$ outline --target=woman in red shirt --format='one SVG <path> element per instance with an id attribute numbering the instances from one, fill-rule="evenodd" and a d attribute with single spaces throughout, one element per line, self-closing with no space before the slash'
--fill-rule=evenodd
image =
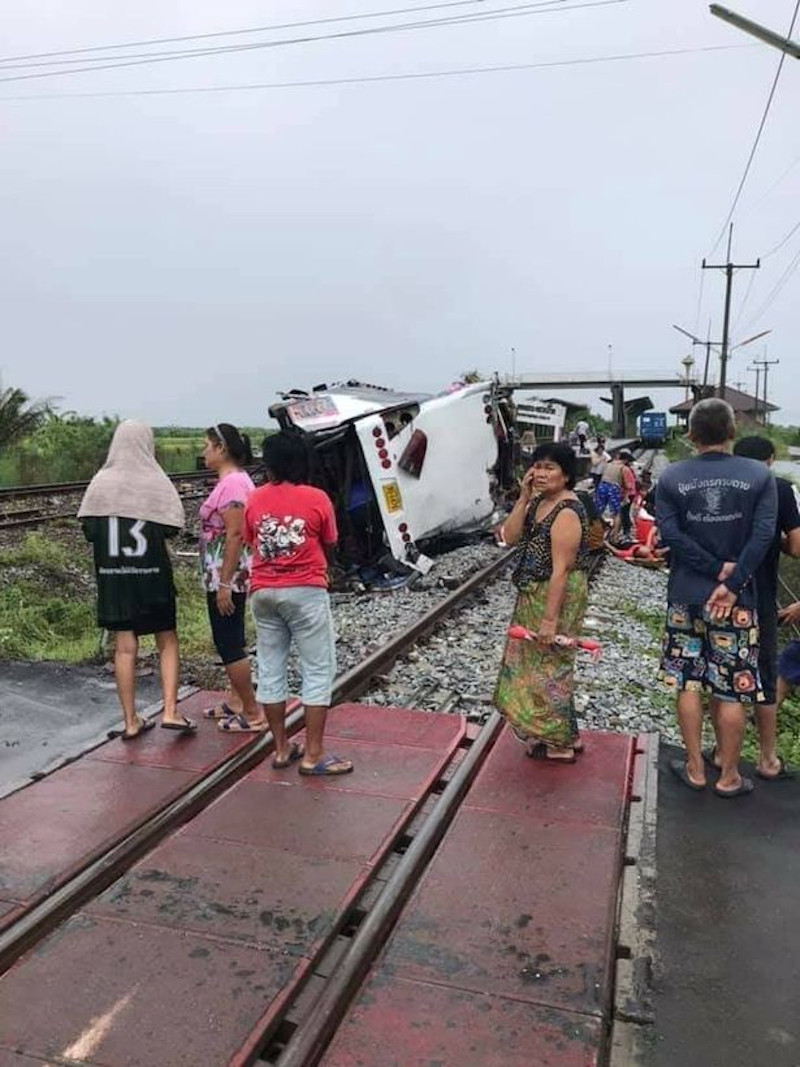
<path id="1" fill-rule="evenodd" d="M 353 763 L 324 751 L 324 729 L 335 673 L 335 641 L 328 592 L 328 559 L 337 541 L 336 517 L 330 499 L 322 490 L 307 484 L 307 457 L 300 440 L 281 432 L 264 440 L 262 455 L 269 482 L 251 494 L 244 513 L 244 538 L 252 547 L 251 584 L 251 608 L 257 631 L 258 679 L 257 700 L 263 704 L 276 743 L 275 766 L 286 766 L 298 759 L 301 775 L 338 775 L 353 771 Z M 288 655 L 293 640 L 300 658 L 306 730 L 306 750 L 288 742 L 285 729 Z"/>

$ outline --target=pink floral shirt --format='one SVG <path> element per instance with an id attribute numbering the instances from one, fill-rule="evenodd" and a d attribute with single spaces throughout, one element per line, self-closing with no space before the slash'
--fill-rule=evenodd
<path id="1" fill-rule="evenodd" d="M 232 507 L 244 508 L 251 493 L 255 487 L 249 475 L 243 471 L 233 471 L 221 478 L 198 511 L 201 523 L 200 542 L 200 555 L 204 588 L 208 592 L 216 592 L 219 588 L 220 575 L 225 551 L 225 527 L 223 512 Z M 239 560 L 230 582 L 232 592 L 248 593 L 251 559 L 250 549 L 244 545 Z"/>

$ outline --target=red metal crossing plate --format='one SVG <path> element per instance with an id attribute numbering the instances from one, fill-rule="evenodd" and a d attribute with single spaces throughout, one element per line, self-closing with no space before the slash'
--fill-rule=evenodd
<path id="1" fill-rule="evenodd" d="M 0 803 L 0 893 L 13 899 L 28 900 L 54 884 L 71 870 L 81 866 L 84 860 L 116 838 L 124 828 L 132 826 L 152 809 L 183 790 L 195 777 L 188 772 L 143 766 L 125 766 L 98 761 L 82 760 L 64 767 L 50 776 L 3 799 Z"/>
<path id="2" fill-rule="evenodd" d="M 397 979 L 386 983 L 375 981 L 348 1018 L 322 1061 L 325 1067 L 424 1067 L 435 1064 L 457 1067 L 594 1067 L 601 1036 L 599 1020 L 562 1013 L 501 997 L 486 996 L 451 988 Z"/>
<path id="3" fill-rule="evenodd" d="M 524 749 L 507 730 L 494 747 L 360 996 L 322 1061 L 325 1067 L 428 1067 L 432 1063 L 475 1067 L 590 1067 L 599 1061 L 610 1002 L 616 905 L 634 739 L 595 732 L 584 735 L 585 750 L 574 765 L 554 765 L 526 758 Z"/>

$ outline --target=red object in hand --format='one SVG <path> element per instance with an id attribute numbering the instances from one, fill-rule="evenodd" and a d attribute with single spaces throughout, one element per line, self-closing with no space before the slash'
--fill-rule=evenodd
<path id="1" fill-rule="evenodd" d="M 600 657 L 602 647 L 598 641 L 586 638 L 574 638 L 556 634 L 552 643 L 565 647 L 574 647 L 590 653 L 596 659 Z M 507 629 L 507 636 L 513 640 L 524 640 L 535 641 L 537 634 L 520 625 L 513 625 Z"/>

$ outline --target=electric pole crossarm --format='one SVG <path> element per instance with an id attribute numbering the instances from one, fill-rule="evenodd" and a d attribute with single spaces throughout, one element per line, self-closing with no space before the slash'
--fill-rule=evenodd
<path id="1" fill-rule="evenodd" d="M 773 31 L 718 4 L 710 4 L 711 13 L 721 19 L 796 59 L 800 59 L 800 42 L 796 42 Z"/>

